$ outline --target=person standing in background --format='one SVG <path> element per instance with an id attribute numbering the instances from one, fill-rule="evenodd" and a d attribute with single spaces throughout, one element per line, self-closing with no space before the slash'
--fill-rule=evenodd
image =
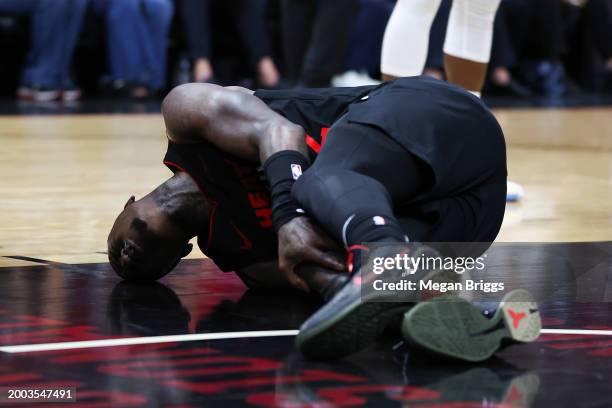
<path id="1" fill-rule="evenodd" d="M 479 96 L 485 79 L 492 44 L 494 19 L 500 0 L 454 0 L 450 12 L 444 45 L 444 62 L 446 74 L 448 80 Z M 381 70 L 386 80 L 398 77 L 420 75 L 423 71 L 427 55 L 430 30 L 441 0 L 398 0 L 396 6 L 387 26 L 383 43 Z"/>
<path id="2" fill-rule="evenodd" d="M 333 76 L 343 71 L 344 65 L 353 19 L 357 10 L 357 0 L 283 0 L 281 4 L 283 45 L 289 79 L 301 86 L 308 87 L 328 87 Z"/>
<path id="3" fill-rule="evenodd" d="M 580 66 L 580 61 L 587 59 L 587 62 L 582 64 L 583 82 L 586 77 L 597 77 L 597 63 L 600 63 L 601 74 L 604 75 L 600 78 L 599 89 L 612 95 L 612 0 L 567 0 L 568 3 L 574 3 L 573 6 L 577 8 L 582 8 L 581 19 L 581 25 L 579 31 L 578 44 L 577 48 L 584 51 L 587 55 L 580 59 L 578 63 Z M 589 58 L 587 53 L 591 53 L 591 58 Z M 594 55 L 596 61 L 592 61 Z"/>
<path id="4" fill-rule="evenodd" d="M 493 45 L 490 64 L 490 83 L 492 90 L 502 94 L 525 96 L 535 93 L 551 96 L 560 96 L 566 93 L 565 75 L 561 59 L 566 50 L 565 25 L 562 1 L 556 0 L 504 0 L 501 5 L 495 23 Z"/>
<path id="5" fill-rule="evenodd" d="M 447 80 L 467 90 L 479 98 L 486 76 L 491 52 L 495 16 L 501 0 L 453 0 L 447 26 L 444 44 L 444 66 Z M 427 58 L 430 29 L 442 0 L 398 0 L 395 8 L 387 26 L 383 42 L 381 62 L 381 69 L 384 81 L 406 76 L 422 75 Z M 508 181 L 507 201 L 518 201 L 523 196 L 523 188 L 519 184 Z"/>
<path id="6" fill-rule="evenodd" d="M 280 75 L 272 58 L 272 54 L 265 22 L 265 13 L 267 5 L 267 0 L 235 0 L 232 5 L 234 15 L 237 20 L 237 26 L 239 34 L 248 54 L 249 63 L 256 70 L 258 85 L 265 88 L 273 88 L 278 86 Z M 179 4 L 184 31 L 191 58 L 193 62 L 192 74 L 194 82 L 216 82 L 212 59 L 212 52 L 211 5 L 211 0 L 181 0 Z"/>
<path id="7" fill-rule="evenodd" d="M 70 76 L 70 70 L 73 53 L 81 28 L 81 24 L 88 0 L 0 0 L 0 13 L 31 16 L 31 46 L 26 58 L 26 64 L 22 72 L 21 83 L 17 92 L 18 99 L 41 102 L 61 100 L 66 101 L 73 101 L 80 98 L 81 92 L 76 87 Z"/>
<path id="8" fill-rule="evenodd" d="M 96 0 L 96 9 L 103 14 L 105 19 L 110 73 L 109 84 L 112 90 L 133 98 L 146 98 L 162 90 L 166 84 L 168 34 L 174 10 L 172 0 Z"/>
<path id="9" fill-rule="evenodd" d="M 577 81 L 584 88 L 591 91 L 612 93 L 612 0 L 564 0 L 562 7 L 562 13 L 564 20 L 564 32 L 567 46 L 562 57 L 563 65 L 569 77 Z M 569 92 L 573 91 L 570 82 Z"/>
<path id="10" fill-rule="evenodd" d="M 382 40 L 386 26 L 395 5 L 394 0 L 357 0 L 357 13 L 353 19 L 349 42 L 347 49 L 343 73 L 335 75 L 332 80 L 332 87 L 350 87 L 380 84 L 380 63 Z"/>

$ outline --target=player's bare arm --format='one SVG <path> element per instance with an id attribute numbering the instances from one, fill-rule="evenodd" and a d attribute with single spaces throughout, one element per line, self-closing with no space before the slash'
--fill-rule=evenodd
<path id="1" fill-rule="evenodd" d="M 162 110 L 169 140 L 179 143 L 196 143 L 204 140 L 231 154 L 247 159 L 264 163 L 275 153 L 291 150 L 307 156 L 304 129 L 276 113 L 246 89 L 236 87 L 226 88 L 209 84 L 188 84 L 176 88 L 164 99 Z M 294 271 L 295 266 L 303 262 L 313 262 L 334 270 L 344 271 L 344 264 L 330 251 L 338 249 L 336 244 L 329 238 L 306 217 L 296 217 L 285 223 L 278 229 L 279 245 L 279 270 L 293 286 L 305 291 L 309 290 L 308 286 Z"/>
<path id="2" fill-rule="evenodd" d="M 173 89 L 163 102 L 162 110 L 169 140 L 180 143 L 193 143 L 205 140 L 226 152 L 243 158 L 263 163 L 275 153 L 285 150 L 294 150 L 306 155 L 305 132 L 302 127 L 291 122 L 272 110 L 264 103 L 245 89 L 236 87 L 225 88 L 211 84 L 186 84 Z"/>

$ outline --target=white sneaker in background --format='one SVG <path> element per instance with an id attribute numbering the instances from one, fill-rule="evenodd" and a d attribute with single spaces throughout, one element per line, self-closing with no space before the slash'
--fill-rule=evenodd
<path id="1" fill-rule="evenodd" d="M 337 87 L 351 87 L 371 85 L 378 85 L 382 82 L 372 78 L 364 71 L 360 72 L 355 70 L 351 70 L 335 76 L 332 79 L 332 86 Z"/>
<path id="2" fill-rule="evenodd" d="M 520 201 L 524 195 L 524 188 L 519 184 L 515 182 L 511 181 L 507 181 L 507 193 L 506 200 L 509 202 L 513 202 Z"/>

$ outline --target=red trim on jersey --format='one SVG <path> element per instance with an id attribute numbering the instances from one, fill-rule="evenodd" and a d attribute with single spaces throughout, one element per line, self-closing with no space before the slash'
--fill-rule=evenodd
<path id="1" fill-rule="evenodd" d="M 192 174 L 184 168 L 176 163 L 169 161 L 164 161 L 163 163 L 168 166 L 176 168 L 178 170 L 183 172 L 189 176 L 197 184 L 198 188 L 210 203 L 211 203 L 212 207 L 210 211 L 209 224 L 209 230 L 206 244 L 205 251 L 209 249 L 213 238 L 213 226 L 214 218 L 218 206 L 218 202 L 208 196 L 196 178 L 192 176 Z"/>
<path id="2" fill-rule="evenodd" d="M 216 214 L 216 211 L 218 207 L 218 203 L 215 202 L 211 210 L 209 221 L 209 228 L 207 240 L 206 245 L 204 251 L 208 251 L 212 243 L 213 239 L 213 230 L 214 218 Z"/>
<path id="3" fill-rule="evenodd" d="M 231 225 L 240 238 L 243 242 L 243 244 L 240 249 L 246 250 L 250 250 L 253 248 L 253 244 L 251 240 L 232 222 L 231 221 Z"/>
<path id="4" fill-rule="evenodd" d="M 325 143 L 328 132 L 330 128 L 327 128 L 325 127 L 321 129 L 321 145 L 322 147 Z"/>
<path id="5" fill-rule="evenodd" d="M 185 173 L 185 174 L 189 175 L 196 184 L 201 192 L 209 199 L 209 198 L 200 184 L 196 178 L 192 176 L 192 174 L 179 164 L 169 161 L 163 161 L 164 165 L 173 167 L 180 171 Z"/>
<path id="6" fill-rule="evenodd" d="M 310 136 L 311 135 L 306 134 L 306 143 L 314 152 L 318 154 L 319 153 L 321 149 L 321 145 L 314 139 Z"/>

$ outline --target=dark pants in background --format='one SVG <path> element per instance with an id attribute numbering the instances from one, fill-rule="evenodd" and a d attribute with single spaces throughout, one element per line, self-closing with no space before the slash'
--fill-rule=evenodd
<path id="1" fill-rule="evenodd" d="M 592 40 L 594 46 L 603 59 L 607 59 L 612 58 L 612 0 L 590 0 L 586 5 L 584 10 L 585 26 L 588 31 L 589 39 Z"/>
<path id="2" fill-rule="evenodd" d="M 289 79 L 308 87 L 324 87 L 329 86 L 331 79 L 334 75 L 343 71 L 346 53 L 353 20 L 357 7 L 356 0 L 282 0 L 282 18 L 283 46 Z"/>
<path id="3" fill-rule="evenodd" d="M 558 0 L 503 0 L 498 11 L 494 27 L 493 44 L 490 63 L 490 69 L 502 67 L 512 69 L 514 74 L 534 92 L 552 97 L 556 97 L 566 94 L 571 88 L 561 59 L 567 48 L 567 44 L 565 36 L 565 23 L 563 13 L 563 3 Z"/>
<path id="4" fill-rule="evenodd" d="M 450 11 L 452 4 L 452 0 L 443 0 L 441 3 L 431 28 L 429 41 L 428 54 L 425 66 L 427 68 L 434 68 L 443 71 L 444 67 L 443 49 Z"/>
<path id="5" fill-rule="evenodd" d="M 612 56 L 612 0 L 589 0 L 584 7 L 577 7 L 570 5 L 565 5 L 564 12 L 567 22 L 566 32 L 569 44 L 569 51 L 564 60 L 568 70 L 579 83 L 587 89 L 597 91 L 601 90 L 612 91 L 612 70 L 606 67 L 606 63 Z"/>
<path id="6" fill-rule="evenodd" d="M 168 44 L 168 34 L 173 14 L 173 2 L 169 0 L 96 0 L 95 4 L 98 11 L 104 14 L 106 25 L 110 75 L 113 80 L 120 80 L 132 82 L 138 85 L 144 85 L 157 91 L 166 85 L 167 52 Z"/>
<path id="7" fill-rule="evenodd" d="M 519 59 L 536 60 L 558 60 L 565 50 L 566 44 L 564 33 L 564 22 L 561 2 L 557 0 L 502 0 L 495 22 L 493 44 L 490 64 L 492 68 L 503 66 L 511 69 L 516 65 Z"/>
<path id="8" fill-rule="evenodd" d="M 29 86 L 56 89 L 67 88 L 71 87 L 70 70 L 72 55 L 80 32 L 82 19 L 87 5 L 87 0 L 0 0 L 0 14 L 30 15 L 32 27 L 31 46 L 27 56 L 26 65 L 23 71 L 21 80 L 22 84 Z"/>
<path id="9" fill-rule="evenodd" d="M 393 0 L 358 0 L 358 10 L 353 20 L 349 43 L 344 70 L 368 71 L 371 76 L 378 78 L 380 75 L 380 64 L 383 38 L 386 26 L 394 7 L 395 3 Z"/>
<path id="10" fill-rule="evenodd" d="M 248 59 L 251 65 L 255 66 L 262 58 L 271 56 L 271 52 L 265 18 L 267 0 L 231 0 L 227 3 L 231 8 L 236 21 L 236 26 L 242 42 L 248 54 Z M 184 33 L 191 58 L 195 60 L 201 58 L 212 59 L 212 39 L 211 16 L 212 0 L 181 0 L 179 4 Z"/>

